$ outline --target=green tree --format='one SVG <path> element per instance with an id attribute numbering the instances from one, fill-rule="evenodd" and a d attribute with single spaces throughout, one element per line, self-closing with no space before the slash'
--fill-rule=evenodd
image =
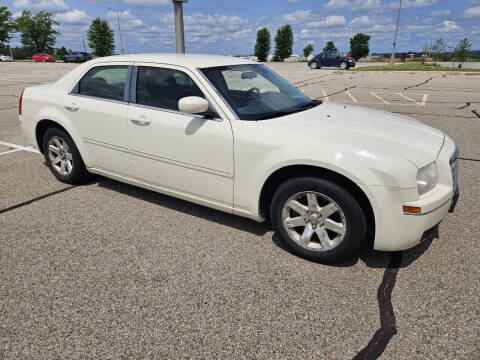
<path id="1" fill-rule="evenodd" d="M 259 61 L 264 62 L 266 61 L 271 47 L 271 38 L 269 30 L 265 27 L 257 31 L 257 36 L 255 48 L 255 55 L 258 59 Z"/>
<path id="2" fill-rule="evenodd" d="M 88 44 L 90 48 L 94 50 L 94 54 L 101 57 L 111 55 L 113 54 L 115 46 L 114 43 L 114 33 L 108 24 L 107 20 L 98 17 L 93 20 L 87 33 L 88 39 Z"/>
<path id="3" fill-rule="evenodd" d="M 303 50 L 303 53 L 304 57 L 308 57 L 312 52 L 313 54 L 314 48 L 312 44 L 308 44 Z"/>
<path id="4" fill-rule="evenodd" d="M 273 61 L 283 62 L 285 58 L 287 58 L 292 55 L 293 41 L 293 33 L 291 25 L 287 24 L 278 29 L 275 39 L 275 51 Z"/>
<path id="5" fill-rule="evenodd" d="M 51 52 L 56 42 L 56 35 L 60 33 L 53 28 L 60 23 L 55 21 L 52 13 L 40 11 L 34 17 L 29 10 L 24 10 L 21 16 L 16 19 L 15 26 L 16 30 L 21 33 L 21 42 L 28 53 L 43 52 Z"/>
<path id="6" fill-rule="evenodd" d="M 433 60 L 437 61 L 441 61 L 445 60 L 445 44 L 443 40 L 444 39 L 438 39 L 435 43 L 431 48 L 431 52 Z"/>
<path id="7" fill-rule="evenodd" d="M 333 41 L 328 41 L 323 49 L 323 51 L 337 51 L 337 48 L 335 46 Z"/>
<path id="8" fill-rule="evenodd" d="M 366 35 L 361 33 L 357 33 L 354 37 L 350 39 L 350 54 L 353 58 L 358 59 L 362 58 L 368 55 L 369 53 L 369 41 L 371 37 L 370 35 Z"/>
<path id="9" fill-rule="evenodd" d="M 11 18 L 12 14 L 6 6 L 2 6 L 1 8 L 0 6 L 0 46 L 6 46 L 11 38 L 10 34 L 13 29 L 12 16 Z"/>
<path id="10" fill-rule="evenodd" d="M 61 48 L 57 49 L 57 54 L 61 57 L 62 57 L 68 54 L 68 53 L 67 49 L 63 46 Z"/>
<path id="11" fill-rule="evenodd" d="M 452 54 L 452 59 L 455 61 L 461 62 L 465 62 L 467 60 L 472 43 L 469 42 L 467 38 L 463 38 L 465 39 L 462 39 L 454 50 Z"/>

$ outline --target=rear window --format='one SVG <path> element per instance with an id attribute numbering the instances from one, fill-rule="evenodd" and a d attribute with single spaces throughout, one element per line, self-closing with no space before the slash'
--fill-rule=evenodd
<path id="1" fill-rule="evenodd" d="M 89 70 L 86 75 L 82 78 L 78 84 L 78 93 L 82 95 L 90 96 L 112 100 L 123 101 L 128 67 L 129 66 L 103 66 L 95 67 Z"/>

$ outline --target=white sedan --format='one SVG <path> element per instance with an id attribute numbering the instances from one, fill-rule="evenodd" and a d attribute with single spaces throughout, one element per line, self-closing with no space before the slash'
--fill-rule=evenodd
<path id="1" fill-rule="evenodd" d="M 79 66 L 55 83 L 26 88 L 19 102 L 20 119 L 26 136 L 44 155 L 49 168 L 60 181 L 72 184 L 83 183 L 93 173 L 259 221 L 269 219 L 280 239 L 298 255 L 317 261 L 332 261 L 349 257 L 365 240 L 372 239 L 376 250 L 392 251 L 410 248 L 430 236 L 458 199 L 457 170 L 458 149 L 448 136 L 415 120 L 379 111 L 312 100 L 267 67 L 246 60 L 220 56 L 151 54 L 107 57 L 94 60 Z"/>

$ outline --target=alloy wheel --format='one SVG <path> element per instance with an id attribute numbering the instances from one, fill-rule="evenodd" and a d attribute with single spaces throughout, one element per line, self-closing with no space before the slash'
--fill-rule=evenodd
<path id="1" fill-rule="evenodd" d="M 73 167 L 73 163 L 72 154 L 70 149 L 68 145 L 64 140 L 57 136 L 52 136 L 48 142 L 48 157 L 51 162 L 52 167 L 61 175 L 64 176 L 71 174 Z"/>
<path id="2" fill-rule="evenodd" d="M 299 245 L 309 250 L 318 251 L 327 251 L 332 249 L 339 245 L 343 240 L 345 236 L 347 228 L 347 224 L 345 216 L 342 210 L 338 204 L 326 195 L 316 192 L 308 191 L 295 194 L 286 201 L 282 211 L 282 223 L 289 237 Z"/>

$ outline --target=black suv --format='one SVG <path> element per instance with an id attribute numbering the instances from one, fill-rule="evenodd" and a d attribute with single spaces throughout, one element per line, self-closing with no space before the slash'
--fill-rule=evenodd
<path id="1" fill-rule="evenodd" d="M 70 62 L 74 62 L 79 63 L 88 61 L 92 59 L 90 55 L 90 54 L 83 52 L 73 52 L 71 53 L 63 56 L 62 59 L 65 63 Z"/>
<path id="2" fill-rule="evenodd" d="M 352 58 L 342 56 L 338 51 L 326 51 L 317 55 L 308 62 L 308 66 L 314 69 L 318 69 L 322 67 L 338 67 L 343 70 L 350 68 L 355 66 L 355 62 Z"/>

